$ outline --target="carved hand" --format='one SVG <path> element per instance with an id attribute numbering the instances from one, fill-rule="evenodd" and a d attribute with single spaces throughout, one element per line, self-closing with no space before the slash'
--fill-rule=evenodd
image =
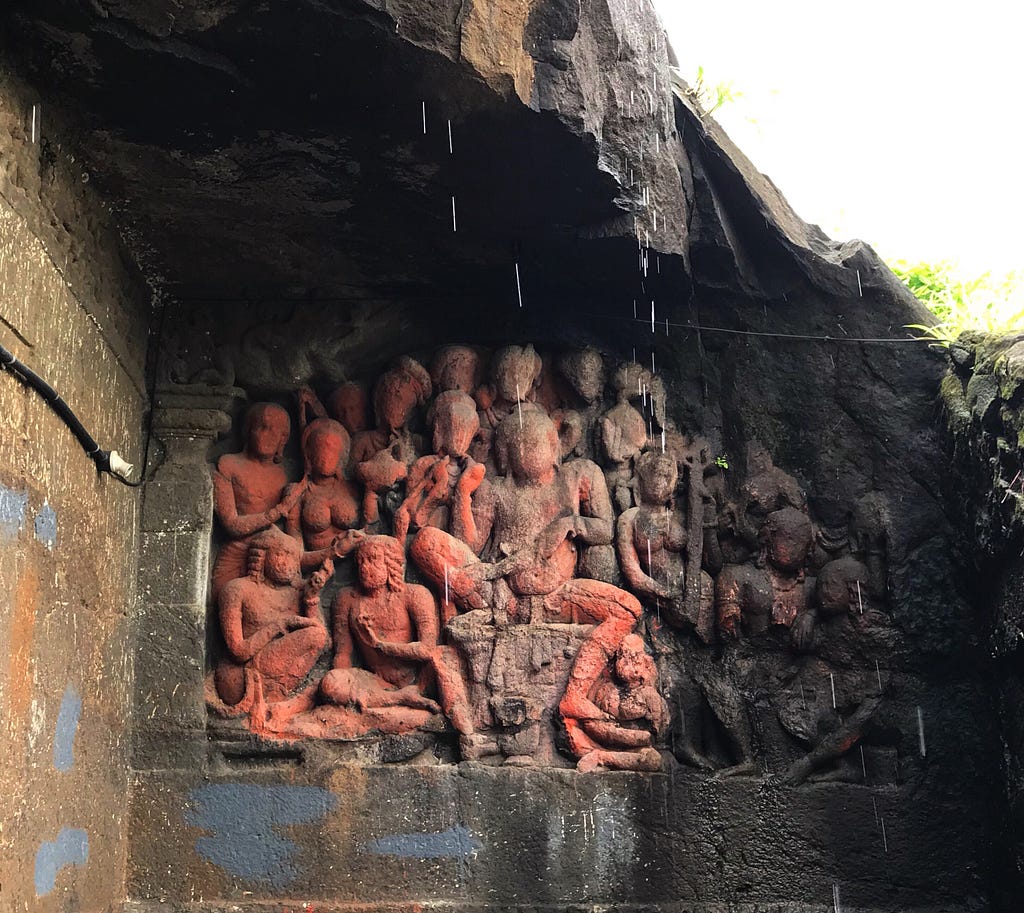
<path id="1" fill-rule="evenodd" d="M 308 487 L 308 479 L 305 477 L 297 483 L 291 483 L 286 486 L 281 500 L 277 506 L 266 512 L 271 524 L 285 515 L 290 514 Z"/>
<path id="2" fill-rule="evenodd" d="M 335 537 L 331 545 L 332 554 L 338 558 L 342 558 L 348 555 L 366 535 L 362 530 L 350 529 Z"/>
<path id="3" fill-rule="evenodd" d="M 482 464 L 471 460 L 461 474 L 456 485 L 456 491 L 461 495 L 470 495 L 477 490 L 482 482 L 486 472 L 486 467 Z"/>

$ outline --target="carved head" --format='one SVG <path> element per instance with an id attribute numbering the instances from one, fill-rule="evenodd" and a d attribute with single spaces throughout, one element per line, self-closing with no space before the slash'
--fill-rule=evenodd
<path id="1" fill-rule="evenodd" d="M 374 407 L 378 421 L 381 426 L 393 432 L 406 427 L 411 418 L 416 407 L 425 404 L 432 394 L 432 383 L 426 370 L 417 362 L 407 356 L 399 356 L 379 379 L 374 389 Z"/>
<path id="2" fill-rule="evenodd" d="M 389 591 L 401 592 L 404 586 L 404 575 L 405 567 L 403 546 L 394 537 L 382 535 L 373 535 L 362 540 L 356 549 L 356 563 L 359 582 L 363 590 L 376 591 L 386 586 Z"/>
<path id="3" fill-rule="evenodd" d="M 278 463 L 282 461 L 284 449 L 290 435 L 290 419 L 286 410 L 277 404 L 262 402 L 253 405 L 247 413 L 243 430 L 246 453 L 256 459 Z"/>
<path id="4" fill-rule="evenodd" d="M 540 376 L 543 361 L 530 344 L 523 346 L 509 346 L 500 350 L 495 354 L 492 366 L 492 376 L 498 395 L 507 402 L 527 401 Z"/>
<path id="5" fill-rule="evenodd" d="M 252 540 L 250 547 L 250 573 L 258 580 L 267 580 L 271 583 L 280 586 L 293 584 L 300 578 L 302 547 L 298 540 L 286 534 L 277 527 L 272 526 Z"/>
<path id="6" fill-rule="evenodd" d="M 649 450 L 641 455 L 636 464 L 638 494 L 641 503 L 649 505 L 664 505 L 672 502 L 678 480 L 678 466 L 676 458 L 672 454 Z"/>
<path id="7" fill-rule="evenodd" d="M 857 613 L 863 607 L 867 607 L 869 599 L 869 573 L 867 567 L 853 557 L 844 557 L 830 562 L 823 567 L 817 577 L 817 594 L 822 613 L 827 616 L 834 616 L 848 612 Z"/>
<path id="8" fill-rule="evenodd" d="M 479 387 L 481 380 L 481 368 L 479 354 L 469 346 L 452 345 L 443 347 L 437 351 L 431 364 L 430 375 L 436 389 L 440 392 L 456 390 L 470 395 Z"/>
<path id="9" fill-rule="evenodd" d="M 369 408 L 366 390 L 362 385 L 354 382 L 347 382 L 332 392 L 328 400 L 327 406 L 329 414 L 337 421 L 341 423 L 349 433 L 353 435 L 368 428 L 370 424 L 368 412 Z"/>
<path id="10" fill-rule="evenodd" d="M 652 657 L 646 652 L 642 638 L 635 634 L 629 634 L 623 640 L 615 660 L 615 676 L 622 682 L 630 687 L 647 686 L 654 685 L 657 679 L 657 670 Z"/>
<path id="11" fill-rule="evenodd" d="M 302 443 L 306 474 L 313 477 L 341 477 L 348 458 L 350 446 L 350 437 L 343 425 L 332 419 L 318 418 L 309 424 L 303 432 Z"/>
<path id="12" fill-rule="evenodd" d="M 557 361 L 558 370 L 569 383 L 575 392 L 588 404 L 594 403 L 603 396 L 606 375 L 603 358 L 596 349 L 588 347 L 581 350 L 572 350 L 561 354 Z"/>
<path id="13" fill-rule="evenodd" d="M 471 444 L 480 429 L 480 423 L 475 401 L 467 394 L 458 390 L 450 390 L 440 394 L 431 407 L 431 419 L 433 426 L 433 442 L 434 452 L 441 455 L 463 457 L 467 455 Z"/>
<path id="14" fill-rule="evenodd" d="M 611 384 L 617 399 L 620 403 L 627 403 L 633 398 L 641 398 L 643 388 L 650 390 L 652 386 L 653 376 L 647 368 L 635 362 L 623 362 L 618 365 L 612 375 Z"/>
<path id="15" fill-rule="evenodd" d="M 806 514 L 792 507 L 787 507 L 774 511 L 767 516 L 764 527 L 767 540 L 769 560 L 777 567 L 783 570 L 795 571 L 800 569 L 806 561 L 812 543 L 813 533 L 811 522 Z"/>
<path id="16" fill-rule="evenodd" d="M 496 433 L 494 446 L 497 463 L 501 472 L 512 475 L 517 481 L 538 481 L 553 471 L 560 463 L 561 445 L 557 429 L 553 421 L 539 407 L 528 404 L 510 413 L 499 425 Z"/>

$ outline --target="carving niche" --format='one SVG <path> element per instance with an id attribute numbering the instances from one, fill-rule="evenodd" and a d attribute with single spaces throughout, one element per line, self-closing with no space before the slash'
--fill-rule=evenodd
<path id="1" fill-rule="evenodd" d="M 408 355 L 398 358 L 368 385 L 350 381 L 332 390 L 302 389 L 294 400 L 251 404 L 238 431 L 242 450 L 220 456 L 213 472 L 217 528 L 210 594 L 217 636 L 205 690 L 215 732 L 249 734 L 268 741 L 317 740 L 356 741 L 413 733 L 449 747 L 449 756 L 483 763 L 658 771 L 670 751 L 682 763 L 721 773 L 751 774 L 769 770 L 791 781 L 849 773 L 857 745 L 884 763 L 887 750 L 871 733 L 886 685 L 878 662 L 893 645 L 885 608 L 885 511 L 868 500 L 827 524 L 814 521 L 800 486 L 755 445 L 746 456 L 744 477 L 711 452 L 705 440 L 671 421 L 662 380 L 634 362 L 611 364 L 593 348 L 541 354 L 528 344 L 496 350 L 451 344 L 434 353 L 428 367 Z"/>

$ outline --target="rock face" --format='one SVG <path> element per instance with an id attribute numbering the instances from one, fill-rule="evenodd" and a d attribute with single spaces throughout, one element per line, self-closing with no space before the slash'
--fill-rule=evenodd
<path id="1" fill-rule="evenodd" d="M 1021 810 L 1024 721 L 1021 717 L 1020 649 L 1024 634 L 1021 548 L 1024 544 L 1021 446 L 1024 429 L 1021 413 L 1024 391 L 1024 336 L 999 337 L 965 334 L 949 347 L 949 370 L 942 383 L 941 400 L 953 466 L 947 494 L 963 530 L 964 542 L 959 557 L 964 578 L 972 581 L 982 627 L 982 642 L 993 660 L 990 672 L 1000 723 L 1006 793 L 1006 816 L 1003 846 L 1006 867 L 1019 870 L 1024 858 L 1024 826 Z"/>
<path id="2" fill-rule="evenodd" d="M 631 0 L 515 0 L 170 4 L 37 0 L 4 10 L 5 58 L 34 85 L 43 114 L 45 162 L 80 172 L 114 214 L 127 246 L 161 296 L 151 351 L 156 453 L 144 489 L 136 633 L 128 908 L 137 912 L 314 909 L 403 906 L 780 910 L 977 910 L 1001 897 L 999 737 L 987 686 L 979 592 L 963 577 L 934 406 L 943 360 L 902 329 L 924 321 L 919 307 L 864 244 L 836 245 L 795 216 L 777 190 L 687 98 L 649 5 Z M 489 525 L 479 491 L 461 478 L 494 486 Z M 988 403 L 985 380 L 974 382 L 973 404 Z M 530 588 L 548 560 L 560 574 Z M 541 563 L 512 560 L 529 546 Z M 607 373 L 590 385 L 587 365 Z"/>

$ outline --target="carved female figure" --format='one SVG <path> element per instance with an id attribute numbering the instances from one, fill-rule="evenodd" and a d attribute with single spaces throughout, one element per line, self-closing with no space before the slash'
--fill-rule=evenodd
<path id="1" fill-rule="evenodd" d="M 678 477 L 677 461 L 673 455 L 647 451 L 638 459 L 636 486 L 640 506 L 629 509 L 618 519 L 616 543 L 620 566 L 632 590 L 658 606 L 668 621 L 675 626 L 692 628 L 705 643 L 712 642 L 714 635 L 713 581 L 706 572 L 700 571 L 700 600 L 687 600 L 686 582 L 688 550 L 691 546 L 683 513 L 675 509 L 674 495 Z M 695 547 L 702 547 L 699 539 Z"/>
<path id="2" fill-rule="evenodd" d="M 220 548 L 213 571 L 212 594 L 215 598 L 227 582 L 245 575 L 250 540 L 253 535 L 268 528 L 291 512 L 304 490 L 304 483 L 289 484 L 281 464 L 282 454 L 290 433 L 290 422 L 287 412 L 281 407 L 271 403 L 257 403 L 250 408 L 246 417 L 243 434 L 245 444 L 242 452 L 222 455 L 213 474 L 214 506 L 216 516 L 230 539 Z"/>
<path id="3" fill-rule="evenodd" d="M 299 501 L 287 518 L 286 531 L 304 541 L 306 549 L 302 561 L 304 570 L 317 566 L 328 556 L 345 557 L 362 535 L 353 532 L 359 524 L 360 496 L 356 486 L 344 478 L 343 470 L 348 460 L 350 438 L 344 427 L 333 419 L 317 418 L 306 427 L 302 436 L 306 487 Z"/>

